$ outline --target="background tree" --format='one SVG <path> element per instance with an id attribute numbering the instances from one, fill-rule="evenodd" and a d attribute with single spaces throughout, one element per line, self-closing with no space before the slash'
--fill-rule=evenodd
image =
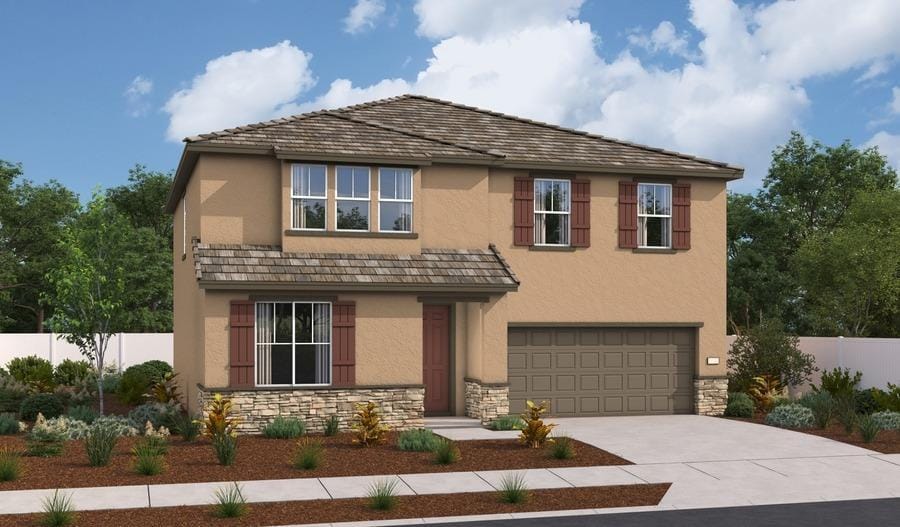
<path id="1" fill-rule="evenodd" d="M 799 281 L 804 293 L 804 303 L 817 335 L 869 336 L 874 328 L 886 336 L 900 336 L 900 327 L 885 322 L 894 320 L 900 309 L 900 190 L 894 189 L 877 193 L 860 192 L 850 207 L 843 222 L 829 235 L 813 234 L 800 247 L 795 258 Z"/>
<path id="2" fill-rule="evenodd" d="M 778 378 L 784 385 L 799 386 L 809 381 L 812 374 L 816 370 L 813 356 L 800 351 L 798 347 L 798 337 L 786 333 L 780 322 L 774 319 L 763 319 L 762 321 L 738 336 L 731 349 L 727 361 L 730 391 L 746 391 L 754 377 L 771 376 Z"/>
<path id="3" fill-rule="evenodd" d="M 164 206 L 172 185 L 173 177 L 171 172 L 148 171 L 144 165 L 137 164 L 129 171 L 128 184 L 111 188 L 106 191 L 107 199 L 116 209 L 127 217 L 135 228 L 145 227 L 152 230 L 171 248 L 172 244 L 173 230 L 172 217 L 164 211 Z"/>
<path id="4" fill-rule="evenodd" d="M 86 209 L 73 224 L 66 228 L 60 243 L 61 257 L 46 276 L 52 290 L 44 297 L 55 309 L 49 324 L 55 332 L 63 333 L 65 340 L 77 346 L 98 372 L 98 390 L 101 415 L 104 410 L 103 373 L 106 362 L 106 353 L 111 336 L 128 328 L 133 316 L 127 306 L 141 303 L 141 292 L 133 287 L 143 265 L 143 259 L 132 250 L 136 241 L 146 236 L 147 229 L 135 229 L 125 217 L 114 208 L 102 194 L 96 193 Z"/>
<path id="5" fill-rule="evenodd" d="M 29 331 L 42 332 L 48 307 L 41 297 L 48 291 L 44 276 L 60 256 L 59 241 L 66 225 L 74 219 L 79 207 L 76 195 L 54 180 L 40 186 L 22 178 L 22 166 L 0 161 L 0 239 L 2 246 L 0 254 L 0 329 L 7 331 Z"/>

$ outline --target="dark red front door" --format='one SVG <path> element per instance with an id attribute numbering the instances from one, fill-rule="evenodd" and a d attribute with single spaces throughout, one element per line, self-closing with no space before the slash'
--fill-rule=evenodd
<path id="1" fill-rule="evenodd" d="M 443 305 L 423 305 L 423 380 L 425 388 L 425 399 L 424 406 L 425 412 L 432 414 L 450 413 L 450 307 Z"/>

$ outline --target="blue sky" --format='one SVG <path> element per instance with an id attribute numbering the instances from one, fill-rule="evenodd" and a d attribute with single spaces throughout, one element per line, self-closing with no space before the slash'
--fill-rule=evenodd
<path id="1" fill-rule="evenodd" d="M 729 0 L 664 1 L 528 0 L 481 2 L 362 0 L 318 2 L 259 0 L 168 2 L 57 2 L 0 0 L 0 59 L 4 80 L 0 85 L 0 159 L 23 163 L 27 177 L 39 182 L 55 178 L 86 197 L 95 186 L 122 185 L 135 162 L 156 170 L 174 169 L 182 149 L 177 137 L 318 108 L 347 104 L 413 91 L 744 165 L 748 178 L 732 188 L 741 191 L 755 189 L 765 172 L 770 150 L 794 128 L 827 143 L 879 144 L 894 163 L 900 162 L 900 88 L 896 59 L 900 52 L 900 7 L 888 0 L 866 0 L 854 3 L 826 0 L 732 4 Z"/>

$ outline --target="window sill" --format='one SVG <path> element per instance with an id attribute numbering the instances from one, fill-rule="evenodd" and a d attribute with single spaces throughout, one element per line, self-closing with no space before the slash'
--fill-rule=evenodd
<path id="1" fill-rule="evenodd" d="M 560 246 L 538 245 L 531 245 L 528 250 L 535 251 L 562 252 L 575 252 L 577 248 L 572 246 Z"/>
<path id="2" fill-rule="evenodd" d="M 669 254 L 674 254 L 678 252 L 674 249 L 668 248 L 651 248 L 648 247 L 644 248 L 636 248 L 631 251 L 637 253 L 646 253 Z"/>
<path id="3" fill-rule="evenodd" d="M 293 230 L 289 229 L 284 231 L 284 236 L 300 236 L 323 237 L 367 238 L 400 239 L 418 239 L 418 233 L 411 233 L 399 232 L 395 233 L 387 232 L 357 231 L 323 231 Z"/>

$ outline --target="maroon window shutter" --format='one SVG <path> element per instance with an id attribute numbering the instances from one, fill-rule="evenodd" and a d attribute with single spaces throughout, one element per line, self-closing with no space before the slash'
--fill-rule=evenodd
<path id="1" fill-rule="evenodd" d="M 571 245 L 574 247 L 590 247 L 590 203 L 591 199 L 590 186 L 590 180 L 579 180 L 577 179 L 572 181 L 572 189 L 571 230 Z"/>
<path id="2" fill-rule="evenodd" d="M 690 184 L 673 184 L 673 208 L 672 212 L 673 218 L 672 226 L 673 232 L 673 249 L 680 250 L 686 250 L 690 249 L 691 243 L 690 236 L 691 226 L 690 207 L 691 203 Z"/>
<path id="3" fill-rule="evenodd" d="M 514 183 L 514 245 L 519 246 L 532 246 L 534 243 L 534 188 L 533 179 L 529 177 L 516 177 Z"/>
<path id="4" fill-rule="evenodd" d="M 334 302 L 332 306 L 332 386 L 353 386 L 355 382 L 355 302 Z"/>
<path id="5" fill-rule="evenodd" d="M 619 181 L 618 210 L 618 220 L 619 248 L 637 248 L 637 190 L 638 186 L 637 182 L 625 181 Z"/>
<path id="6" fill-rule="evenodd" d="M 254 387 L 254 359 L 255 335 L 254 337 L 255 316 L 254 301 L 235 300 L 230 303 L 229 340 L 229 367 L 229 386 L 233 388 L 239 388 Z"/>

